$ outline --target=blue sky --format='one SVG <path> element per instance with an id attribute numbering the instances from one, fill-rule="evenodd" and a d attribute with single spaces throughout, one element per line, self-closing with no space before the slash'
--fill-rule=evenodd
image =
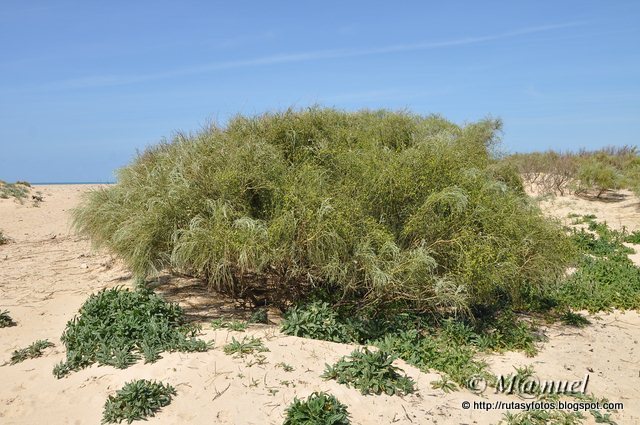
<path id="1" fill-rule="evenodd" d="M 180 131 L 195 131 L 212 120 L 222 123 L 231 115 L 318 104 L 346 109 L 373 108 L 408 109 L 421 114 L 439 113 L 461 124 L 491 115 L 504 119 L 503 147 L 511 151 L 523 151 L 637 144 L 640 131 L 640 1 L 512 1 L 390 2 L 326 1 L 320 2 L 108 1 L 1 1 L 0 9 L 0 180 L 60 181 L 113 181 L 113 170 L 129 162 L 137 150 Z"/>

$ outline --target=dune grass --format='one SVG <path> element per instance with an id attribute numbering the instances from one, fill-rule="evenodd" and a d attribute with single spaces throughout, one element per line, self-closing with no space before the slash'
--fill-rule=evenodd
<path id="1" fill-rule="evenodd" d="M 460 127 L 438 116 L 420 116 L 405 112 L 374 111 L 346 112 L 330 109 L 312 108 L 231 119 L 226 127 L 211 127 L 192 135 L 181 134 L 142 153 L 128 166 L 119 171 L 117 185 L 91 192 L 74 214 L 76 228 L 97 244 L 117 253 L 137 275 L 144 276 L 168 268 L 205 279 L 212 288 L 228 294 L 254 300 L 257 306 L 272 303 L 284 309 L 321 288 L 335 295 L 332 303 L 427 312 L 445 311 L 471 315 L 475 309 L 517 305 L 530 286 L 545 287 L 561 275 L 573 255 L 572 246 L 558 224 L 548 221 L 522 192 L 522 185 L 514 169 L 500 165 L 493 157 L 499 138 L 500 121 L 489 119 Z"/>
<path id="2" fill-rule="evenodd" d="M 8 199 L 13 198 L 21 202 L 29 195 L 30 190 L 31 186 L 28 182 L 20 181 L 13 183 L 8 183 L 0 180 L 0 199 Z"/>

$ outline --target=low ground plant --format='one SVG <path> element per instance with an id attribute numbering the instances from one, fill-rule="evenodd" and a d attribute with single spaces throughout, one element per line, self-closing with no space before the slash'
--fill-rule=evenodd
<path id="1" fill-rule="evenodd" d="M 243 357 L 250 354 L 265 352 L 270 351 L 265 347 L 260 338 L 250 337 L 245 336 L 239 341 L 232 337 L 232 341 L 226 345 L 225 345 L 223 349 L 226 354 L 233 355 L 237 357 Z"/>
<path id="2" fill-rule="evenodd" d="M 635 251 L 623 244 L 628 236 L 625 231 L 617 231 L 610 228 L 604 223 L 595 221 L 595 217 L 585 216 L 578 222 L 587 224 L 588 230 L 573 231 L 571 236 L 574 242 L 581 252 L 581 257 L 574 272 L 557 288 L 554 297 L 557 303 L 576 310 L 587 310 L 591 312 L 606 311 L 614 308 L 621 309 L 640 309 L 640 269 L 627 256 Z"/>
<path id="3" fill-rule="evenodd" d="M 195 337 L 200 327 L 186 323 L 183 310 L 176 304 L 167 303 L 159 296 L 148 290 L 131 291 L 122 288 L 104 289 L 88 298 L 75 317 L 68 322 L 61 339 L 67 350 L 66 361 L 59 364 L 54 368 L 54 374 L 59 378 L 73 371 L 96 363 L 123 368 L 130 366 L 143 356 L 146 362 L 152 362 L 158 359 L 163 351 L 206 351 L 211 345 Z"/>
<path id="4" fill-rule="evenodd" d="M 43 350 L 50 347 L 55 345 L 49 341 L 45 339 L 46 340 L 38 340 L 28 346 L 28 347 L 16 350 L 12 354 L 10 364 L 16 364 L 28 359 L 36 358 L 42 356 Z"/>
<path id="5" fill-rule="evenodd" d="M 283 425 L 349 425 L 350 423 L 347 406 L 338 401 L 333 395 L 322 392 L 314 392 L 306 399 L 302 400 L 295 398 L 293 402 L 286 410 L 286 418 Z"/>
<path id="6" fill-rule="evenodd" d="M 129 424 L 136 420 L 144 420 L 155 415 L 161 408 L 171 403 L 172 397 L 176 395 L 176 391 L 171 385 L 160 382 L 141 379 L 129 382 L 124 385 L 122 389 L 118 390 L 115 395 L 110 395 L 107 400 L 104 406 L 102 424 L 113 423 L 119 423 L 126 420 Z"/>
<path id="7" fill-rule="evenodd" d="M 367 348 L 353 351 L 349 357 L 344 357 L 333 365 L 327 365 L 322 378 L 335 380 L 339 383 L 359 389 L 362 394 L 373 394 L 402 395 L 411 393 L 415 391 L 415 383 L 411 378 L 404 374 L 401 369 L 393 365 L 394 356 L 384 351 L 371 351 Z"/>
<path id="8" fill-rule="evenodd" d="M 11 317 L 8 310 L 3 310 L 5 311 L 0 311 L 0 328 L 15 326 L 17 324 L 16 323 Z"/>
<path id="9" fill-rule="evenodd" d="M 228 329 L 234 331 L 241 332 L 245 331 L 247 327 L 247 323 L 241 321 L 233 320 L 215 319 L 211 321 L 211 325 L 214 330 L 221 329 Z"/>

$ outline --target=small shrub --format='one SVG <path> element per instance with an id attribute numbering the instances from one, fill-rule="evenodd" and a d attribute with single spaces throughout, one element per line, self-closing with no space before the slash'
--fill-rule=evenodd
<path id="1" fill-rule="evenodd" d="M 439 380 L 431 382 L 433 390 L 434 389 L 440 389 L 444 391 L 446 393 L 448 393 L 457 389 L 457 385 L 453 382 L 449 380 L 446 376 L 442 376 Z"/>
<path id="2" fill-rule="evenodd" d="M 170 404 L 172 397 L 176 395 L 176 391 L 171 385 L 142 379 L 129 382 L 124 385 L 122 389 L 118 390 L 115 395 L 110 395 L 105 403 L 103 413 L 102 423 L 119 423 L 125 420 L 130 424 L 135 420 L 145 420 L 149 417 L 155 415 L 161 408 Z"/>
<path id="3" fill-rule="evenodd" d="M 10 242 L 10 239 L 4 234 L 2 230 L 0 230 L 0 245 L 2 245 L 6 244 Z"/>
<path id="4" fill-rule="evenodd" d="M 347 410 L 347 406 L 341 403 L 332 395 L 322 392 L 314 392 L 305 400 L 294 399 L 293 403 L 286 409 L 286 418 L 283 425 L 348 425 L 351 423 L 349 419 L 349 414 Z"/>
<path id="5" fill-rule="evenodd" d="M 295 370 L 294 367 L 286 363 L 282 362 L 275 364 L 276 367 L 280 367 L 286 372 L 290 372 Z"/>
<path id="6" fill-rule="evenodd" d="M 227 321 L 223 319 L 216 319 L 211 322 L 211 325 L 214 330 L 221 329 L 228 329 L 234 331 L 240 332 L 244 332 L 248 325 L 244 322 L 234 320 L 230 321 Z"/>
<path id="7" fill-rule="evenodd" d="M 332 366 L 327 365 L 322 378 L 335 380 L 339 383 L 359 389 L 362 394 L 378 394 L 385 393 L 389 395 L 401 395 L 415 392 L 415 383 L 410 377 L 401 375 L 402 370 L 392 364 L 395 357 L 386 352 L 380 351 L 371 352 L 368 348 L 361 349 L 353 351 L 349 357 L 343 358 Z"/>
<path id="8" fill-rule="evenodd" d="M 472 345 L 455 344 L 443 336 L 434 336 L 421 332 L 416 329 L 411 329 L 393 334 L 389 334 L 374 344 L 381 350 L 393 354 L 424 371 L 436 370 L 445 374 L 456 383 L 461 386 L 465 385 L 472 376 L 481 375 L 489 376 L 486 370 L 487 366 L 484 362 L 475 359 L 476 351 Z"/>
<path id="9" fill-rule="evenodd" d="M 260 338 L 256 338 L 252 336 L 250 337 L 243 337 L 241 341 L 236 340 L 234 336 L 229 344 L 225 345 L 223 349 L 226 354 L 232 354 L 237 357 L 243 357 L 248 354 L 252 354 L 256 352 L 265 352 L 270 351 L 263 344 Z"/>
<path id="10" fill-rule="evenodd" d="M 16 324 L 16 322 L 10 317 L 8 309 L 3 311 L 0 311 L 0 328 L 8 327 L 17 325 Z"/>
<path id="11" fill-rule="evenodd" d="M 25 348 L 17 350 L 13 352 L 11 357 L 10 364 L 16 364 L 28 359 L 36 358 L 41 356 L 44 349 L 55 346 L 54 344 L 47 340 L 38 340 L 33 343 L 29 346 Z"/>
<path id="12" fill-rule="evenodd" d="M 613 166 L 600 162 L 594 159 L 590 159 L 583 163 L 578 170 L 577 177 L 579 184 L 579 191 L 585 191 L 591 189 L 595 189 L 599 199 L 606 191 L 619 188 L 622 182 L 623 177 Z"/>
<path id="13" fill-rule="evenodd" d="M 28 196 L 30 190 L 30 186 L 25 185 L 20 183 L 0 183 L 0 198 L 5 199 L 14 198 L 22 203 L 24 199 Z"/>
<path id="14" fill-rule="evenodd" d="M 281 329 L 284 334 L 314 339 L 345 343 L 352 342 L 356 339 L 355 331 L 351 329 L 340 320 L 339 315 L 327 302 L 316 301 L 309 304 L 301 306 L 295 306 L 288 310 L 285 314 Z"/>
<path id="15" fill-rule="evenodd" d="M 121 368 L 125 368 L 136 362 L 141 353 L 147 362 L 156 361 L 162 351 L 205 351 L 210 347 L 206 342 L 195 338 L 200 327 L 185 323 L 183 310 L 176 304 L 169 304 L 157 295 L 147 290 L 130 291 L 122 288 L 104 289 L 88 298 L 80 310 L 78 315 L 68 322 L 61 339 L 67 349 L 66 362 L 58 364 L 53 373 L 59 378 L 74 370 L 82 368 L 96 362 Z"/>
<path id="16" fill-rule="evenodd" d="M 248 321 L 248 323 L 264 324 L 268 324 L 269 323 L 268 316 L 268 312 L 266 308 L 260 308 L 255 311 L 252 314 Z"/>
<path id="17" fill-rule="evenodd" d="M 640 244 L 640 231 L 638 230 L 636 230 L 625 237 L 625 242 L 635 244 Z"/>

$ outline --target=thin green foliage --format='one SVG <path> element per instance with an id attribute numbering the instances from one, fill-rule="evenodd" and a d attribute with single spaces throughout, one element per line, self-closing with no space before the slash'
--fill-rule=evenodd
<path id="1" fill-rule="evenodd" d="M 22 349 L 15 350 L 12 354 L 10 361 L 10 364 L 13 365 L 21 362 L 28 359 L 36 358 L 41 356 L 44 349 L 55 346 L 50 341 L 46 340 L 38 340 L 33 343 L 27 347 Z"/>
<path id="2" fill-rule="evenodd" d="M 303 400 L 295 398 L 291 405 L 286 409 L 286 418 L 283 425 L 349 425 L 350 423 L 347 406 L 338 401 L 333 395 L 322 392 L 313 392 L 307 399 Z"/>
<path id="3" fill-rule="evenodd" d="M 223 349 L 225 353 L 230 355 L 232 354 L 236 357 L 243 357 L 249 354 L 259 353 L 263 352 L 267 352 L 270 350 L 266 347 L 265 347 L 260 338 L 250 337 L 245 336 L 239 341 L 232 337 L 232 341 L 226 345 L 225 345 Z"/>
<path id="4" fill-rule="evenodd" d="M 581 412 L 569 412 L 561 410 L 530 410 L 517 413 L 508 412 L 504 414 L 502 419 L 499 423 L 499 425 L 579 425 L 583 423 L 584 417 Z"/>
<path id="5" fill-rule="evenodd" d="M 145 276 L 166 267 L 205 279 L 214 289 L 264 305 L 265 299 L 284 309 L 319 287 L 330 288 L 345 303 L 381 309 L 390 306 L 425 312 L 443 311 L 469 314 L 475 306 L 519 304 L 522 294 L 529 286 L 545 287 L 562 274 L 573 252 L 559 225 L 544 218 L 538 208 L 522 193 L 520 181 L 513 169 L 499 164 L 492 157 L 499 139 L 500 121 L 489 119 L 460 127 L 438 116 L 420 116 L 405 112 L 365 111 L 351 113 L 328 109 L 312 109 L 234 118 L 223 128 L 213 126 L 193 135 L 181 135 L 146 151 L 118 173 L 118 185 L 90 192 L 74 214 L 76 228 L 99 246 L 105 246 L 123 258 L 136 274 Z"/>
<path id="6" fill-rule="evenodd" d="M 212 329 L 228 329 L 234 331 L 240 332 L 244 332 L 247 328 L 247 323 L 241 321 L 233 320 L 229 321 L 222 319 L 214 319 L 211 323 Z"/>
<path id="7" fill-rule="evenodd" d="M 13 198 L 18 201 L 22 203 L 29 194 L 30 190 L 30 184 L 26 182 L 19 181 L 15 183 L 7 183 L 0 180 L 0 199 L 6 199 Z"/>
<path id="8" fill-rule="evenodd" d="M 363 395 L 372 394 L 402 395 L 411 393 L 415 391 L 415 382 L 406 375 L 402 375 L 402 370 L 392 364 L 396 357 L 384 351 L 371 351 L 366 347 L 360 350 L 353 351 L 349 357 L 344 357 L 333 365 L 327 365 L 322 378 L 335 380 L 339 383 L 359 389 Z"/>
<path id="9" fill-rule="evenodd" d="M 103 365 L 110 365 L 120 368 L 125 368 L 136 362 L 142 354 L 146 363 L 158 360 L 162 351 L 205 351 L 210 347 L 207 342 L 194 338 L 201 328 L 185 323 L 183 310 L 176 304 L 169 304 L 159 296 L 148 290 L 131 291 L 122 288 L 104 289 L 88 298 L 75 318 L 68 322 L 61 339 L 67 350 L 66 361 L 59 364 L 54 368 L 54 374 L 59 378 L 70 372 L 90 365 L 96 362 Z"/>
<path id="10" fill-rule="evenodd" d="M 136 420 L 145 420 L 149 417 L 153 417 L 161 408 L 170 404 L 173 396 L 177 394 L 175 389 L 171 385 L 160 382 L 142 379 L 132 381 L 125 384 L 122 389 L 118 390 L 115 395 L 110 395 L 105 403 L 103 413 L 102 424 L 119 423 L 126 420 L 129 424 Z"/>

